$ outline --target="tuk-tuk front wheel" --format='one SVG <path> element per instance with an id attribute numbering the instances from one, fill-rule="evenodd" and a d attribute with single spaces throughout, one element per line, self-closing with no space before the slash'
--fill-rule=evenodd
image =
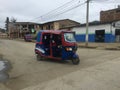
<path id="1" fill-rule="evenodd" d="M 38 54 L 36 54 L 36 58 L 38 62 L 39 61 L 43 60 L 43 57 Z"/>
<path id="2" fill-rule="evenodd" d="M 73 60 L 72 58 L 72 62 L 74 65 L 78 65 L 80 63 L 80 59 L 78 58 L 74 58 Z"/>

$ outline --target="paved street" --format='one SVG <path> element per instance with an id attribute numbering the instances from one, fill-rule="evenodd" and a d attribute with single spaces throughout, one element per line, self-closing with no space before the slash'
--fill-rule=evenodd
<path id="1" fill-rule="evenodd" d="M 81 61 L 79 65 L 74 65 L 70 62 L 61 62 L 45 60 L 46 61 L 36 61 L 36 56 L 35 58 L 34 50 L 35 44 L 31 42 L 18 41 L 10 40 L 0 40 L 0 53 L 3 58 L 8 60 L 12 63 L 12 68 L 9 73 L 10 75 L 10 80 L 5 84 L 0 84 L 0 90 L 120 90 L 120 77 L 119 79 L 120 74 L 119 70 L 120 66 L 120 51 L 101 50 L 91 49 L 79 48 L 77 52 L 79 54 Z"/>

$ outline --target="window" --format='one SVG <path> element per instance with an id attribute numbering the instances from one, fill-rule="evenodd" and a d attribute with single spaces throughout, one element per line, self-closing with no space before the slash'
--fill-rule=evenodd
<path id="1" fill-rule="evenodd" d="M 74 35 L 74 33 L 65 33 L 64 35 L 65 41 L 70 42 L 76 42 Z"/>
<path id="2" fill-rule="evenodd" d="M 120 13 L 120 9 L 119 9 L 115 11 L 117 12 L 115 13 Z"/>

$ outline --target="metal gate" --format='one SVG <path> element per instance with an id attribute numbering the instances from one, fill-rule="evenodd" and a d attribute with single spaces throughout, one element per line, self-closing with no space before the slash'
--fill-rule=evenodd
<path id="1" fill-rule="evenodd" d="M 115 32 L 115 37 L 116 39 L 115 38 L 116 42 L 120 42 L 120 29 L 116 29 Z"/>
<path id="2" fill-rule="evenodd" d="M 95 42 L 104 42 L 105 40 L 105 30 L 96 30 L 95 33 Z"/>

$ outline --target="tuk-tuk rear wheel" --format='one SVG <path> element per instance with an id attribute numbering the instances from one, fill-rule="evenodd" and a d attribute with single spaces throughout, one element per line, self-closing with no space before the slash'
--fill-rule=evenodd
<path id="1" fill-rule="evenodd" d="M 80 63 L 80 59 L 78 58 L 74 58 L 76 59 L 72 59 L 72 63 L 75 65 L 78 65 Z"/>
<path id="2" fill-rule="evenodd" d="M 43 57 L 38 54 L 36 54 L 37 61 L 39 61 L 43 60 Z"/>

